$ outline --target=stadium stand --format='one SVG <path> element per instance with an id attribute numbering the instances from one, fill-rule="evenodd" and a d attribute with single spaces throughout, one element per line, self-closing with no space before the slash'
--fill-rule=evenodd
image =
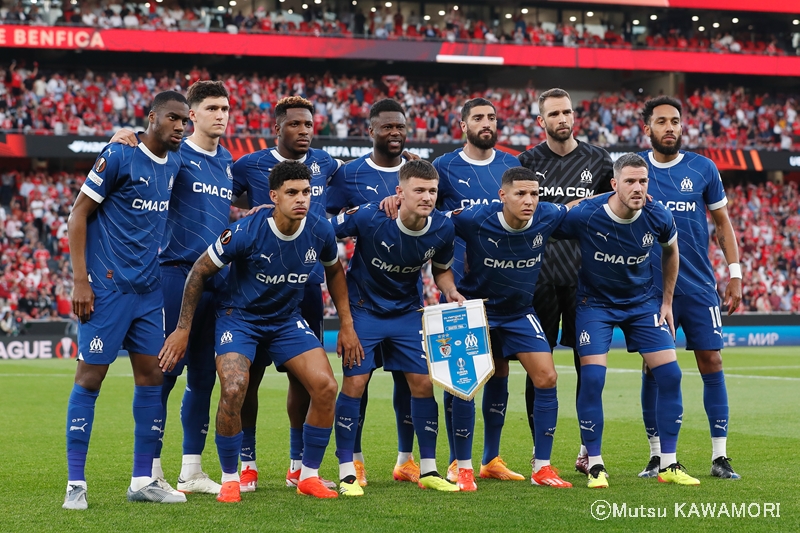
<path id="1" fill-rule="evenodd" d="M 497 103 L 499 120 L 499 142 L 523 146 L 537 144 L 545 139 L 544 130 L 536 123 L 538 91 L 534 88 L 514 89 L 495 87 L 472 90 L 466 82 L 442 86 L 399 76 L 384 76 L 379 78 L 325 75 L 318 79 L 295 73 L 279 76 L 265 76 L 212 72 L 195 67 L 187 72 L 162 73 L 94 72 L 88 70 L 42 73 L 37 66 L 27 70 L 11 62 L 0 70 L 0 121 L 0 130 L 7 132 L 111 136 L 120 127 L 142 127 L 145 111 L 156 92 L 171 89 L 186 90 L 193 81 L 212 79 L 223 80 L 232 96 L 232 111 L 227 134 L 272 136 L 273 106 L 281 97 L 298 94 L 311 99 L 316 108 L 316 135 L 322 137 L 368 137 L 368 110 L 371 103 L 385 97 L 396 98 L 405 104 L 409 119 L 409 139 L 441 143 L 462 141 L 458 103 L 470 97 L 483 96 Z M 684 147 L 800 149 L 800 122 L 797 95 L 756 94 L 741 87 L 728 89 L 697 87 L 685 100 Z M 614 94 L 606 93 L 576 103 L 576 136 L 581 140 L 607 147 L 619 144 L 647 147 L 649 142 L 642 131 L 638 114 L 643 102 L 650 96 L 623 89 Z"/>

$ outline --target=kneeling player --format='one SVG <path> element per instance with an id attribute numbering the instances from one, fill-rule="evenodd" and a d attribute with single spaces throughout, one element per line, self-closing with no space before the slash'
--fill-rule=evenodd
<path id="1" fill-rule="evenodd" d="M 618 325 L 625 335 L 629 352 L 638 351 L 652 372 L 659 387 L 656 422 L 661 441 L 659 482 L 696 486 L 700 482 L 686 473 L 675 455 L 683 411 L 680 383 L 682 375 L 677 363 L 674 341 L 674 328 L 671 307 L 679 263 L 676 227 L 671 213 L 660 203 L 646 202 L 648 179 L 647 163 L 637 154 L 625 154 L 615 162 L 612 183 L 615 194 L 588 199 L 569 212 L 563 224 L 554 234 L 554 238 L 574 238 L 579 240 L 582 259 L 579 277 L 576 331 L 578 335 L 578 353 L 581 358 L 581 385 L 577 405 L 580 431 L 589 455 L 588 488 L 608 488 L 608 477 L 601 455 L 603 424 L 602 392 L 604 388 L 608 353 L 614 327 Z M 650 258 L 652 249 L 655 244 L 662 246 L 663 297 L 659 300 L 654 286 Z"/>
<path id="2" fill-rule="evenodd" d="M 431 259 L 435 281 L 449 301 L 464 301 L 457 291 L 449 268 L 453 259 L 454 228 L 450 220 L 434 209 L 438 188 L 438 175 L 432 165 L 424 161 L 410 161 L 400 168 L 397 192 L 402 202 L 396 219 L 389 218 L 374 202 L 350 209 L 332 220 L 337 237 L 356 237 L 357 241 L 347 278 L 355 328 L 364 347 L 364 361 L 344 357 L 342 390 L 336 403 L 336 424 L 335 431 L 340 469 L 340 493 L 350 496 L 363 495 L 363 489 L 357 481 L 353 457 L 361 398 L 375 365 L 375 351 L 383 343 L 384 370 L 404 372 L 411 390 L 411 417 L 421 452 L 419 487 L 445 491 L 458 491 L 457 487 L 449 483 L 438 474 L 435 457 L 438 428 L 438 408 L 422 347 L 420 308 L 422 304 L 420 270 Z"/>
<path id="3" fill-rule="evenodd" d="M 270 197 L 276 209 L 262 211 L 232 225 L 196 262 L 187 279 L 179 322 L 176 330 L 166 341 L 163 353 L 183 352 L 191 323 L 205 280 L 231 263 L 226 292 L 220 296 L 216 330 L 216 364 L 222 388 L 216 423 L 216 441 L 222 469 L 222 489 L 217 499 L 223 502 L 240 501 L 240 482 L 237 470 L 242 438 L 241 409 L 248 386 L 249 369 L 258 354 L 265 353 L 277 365 L 283 365 L 299 379 L 312 398 L 303 431 L 305 447 L 297 493 L 333 499 L 339 495 L 322 484 L 318 471 L 330 437 L 337 385 L 326 355 L 319 341 L 299 314 L 298 306 L 303 297 L 306 279 L 318 260 L 325 266 L 328 286 L 340 317 L 339 352 L 348 360 L 361 359 L 363 353 L 352 326 L 344 274 L 338 259 L 334 233 L 328 221 L 315 215 L 307 216 L 311 196 L 310 171 L 302 163 L 284 162 L 275 166 L 270 175 Z"/>
<path id="4" fill-rule="evenodd" d="M 563 205 L 538 202 L 539 188 L 538 179 L 531 170 L 520 167 L 505 171 L 499 193 L 501 203 L 473 206 L 467 209 L 453 211 L 451 216 L 458 235 L 466 244 L 467 271 L 459 286 L 460 292 L 469 299 L 484 298 L 494 351 L 499 350 L 505 358 L 516 357 L 531 378 L 536 389 L 533 414 L 537 431 L 534 468 L 531 484 L 565 488 L 573 486 L 560 478 L 549 465 L 558 413 L 556 385 L 557 377 L 549 344 L 531 304 L 547 241 L 567 214 L 567 208 Z M 458 485 L 461 490 L 477 490 L 471 461 L 458 460 Z M 473 428 L 454 417 L 454 438 L 456 442 L 472 432 Z"/>

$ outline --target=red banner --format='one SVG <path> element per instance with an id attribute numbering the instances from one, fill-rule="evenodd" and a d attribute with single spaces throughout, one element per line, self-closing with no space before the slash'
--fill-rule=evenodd
<path id="1" fill-rule="evenodd" d="M 550 1 L 569 3 L 573 2 L 635 6 L 717 10 L 766 12 L 791 13 L 800 13 L 800 3 L 796 0 L 772 0 L 768 2 L 759 2 L 752 0 L 552 0 Z"/>
<path id="2" fill-rule="evenodd" d="M 800 57 L 738 54 L 575 47 L 554 47 L 506 44 L 459 43 L 318 37 L 291 35 L 205 33 L 129 30 L 101 30 L 92 28 L 0 26 L 0 48 L 47 48 L 99 50 L 113 52 L 174 53 L 218 55 L 223 51 L 225 55 L 241 56 L 300 57 L 309 58 L 433 62 L 595 69 L 738 74 L 774 76 L 800 76 Z"/>

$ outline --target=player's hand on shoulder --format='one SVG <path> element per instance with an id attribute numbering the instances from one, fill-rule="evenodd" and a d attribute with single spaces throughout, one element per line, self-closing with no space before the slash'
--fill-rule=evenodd
<path id="1" fill-rule="evenodd" d="M 254 215 L 260 211 L 264 209 L 271 209 L 275 207 L 274 204 L 264 204 L 254 207 L 246 212 L 245 211 L 244 217 L 248 217 Z"/>
<path id="2" fill-rule="evenodd" d="M 360 366 L 364 358 L 364 350 L 352 325 L 340 326 L 337 342 L 337 354 L 342 360 L 343 364 L 350 368 L 354 366 Z"/>
<path id="3" fill-rule="evenodd" d="M 408 161 L 420 160 L 422 158 L 418 155 L 412 153 L 407 150 L 403 150 L 402 157 Z"/>
<path id="4" fill-rule="evenodd" d="M 94 300 L 95 296 L 88 280 L 75 280 L 72 292 L 72 308 L 73 312 L 83 324 L 90 319 L 91 314 L 94 310 Z"/>
<path id="5" fill-rule="evenodd" d="M 381 201 L 379 205 L 379 209 L 383 210 L 389 218 L 396 219 L 398 215 L 398 209 L 401 203 L 399 195 L 393 195 L 385 198 Z"/>
<path id="6" fill-rule="evenodd" d="M 168 337 L 158 355 L 159 365 L 163 372 L 167 372 L 173 370 L 178 362 L 183 358 L 188 344 L 189 330 L 185 329 L 177 328 Z"/>
<path id="7" fill-rule="evenodd" d="M 134 132 L 128 129 L 122 128 L 117 131 L 114 135 L 109 142 L 112 143 L 118 143 L 126 145 L 132 147 L 136 147 L 138 144 L 138 140 Z"/>

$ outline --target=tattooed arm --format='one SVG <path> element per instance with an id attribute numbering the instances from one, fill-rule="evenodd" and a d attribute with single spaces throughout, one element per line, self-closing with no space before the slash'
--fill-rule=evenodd
<path id="1" fill-rule="evenodd" d="M 185 284 L 180 314 L 176 329 L 166 340 L 158 356 L 160 361 L 159 365 L 164 372 L 172 370 L 175 364 L 183 358 L 188 342 L 189 333 L 195 312 L 202 295 L 205 281 L 221 270 L 210 258 L 206 250 L 200 257 L 189 272 Z"/>
<path id="2" fill-rule="evenodd" d="M 739 261 L 739 256 L 738 245 L 733 227 L 729 217 L 727 207 L 724 207 L 710 212 L 716 228 L 716 233 L 719 246 L 722 251 L 729 266 L 734 264 L 738 265 Z M 728 315 L 731 315 L 738 307 L 742 298 L 742 281 L 741 277 L 731 277 L 725 290 L 723 302 L 728 308 Z"/>

